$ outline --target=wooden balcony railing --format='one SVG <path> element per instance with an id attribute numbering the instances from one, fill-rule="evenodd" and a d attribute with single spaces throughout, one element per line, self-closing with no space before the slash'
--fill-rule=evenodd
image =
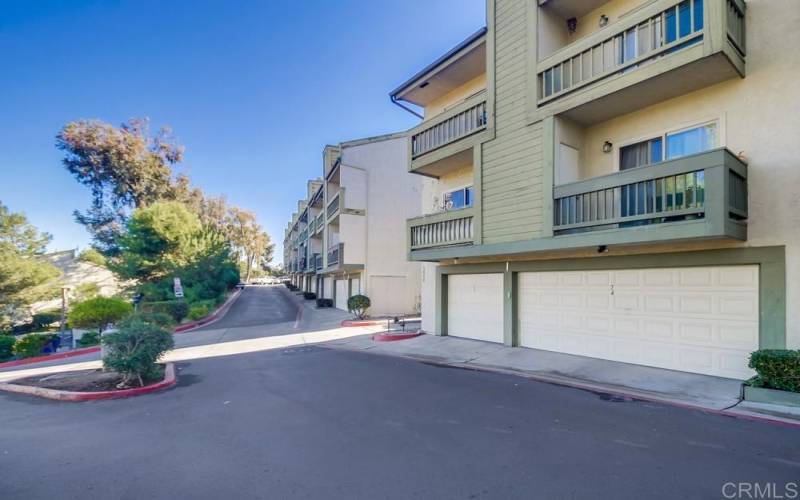
<path id="1" fill-rule="evenodd" d="M 467 208 L 430 215 L 408 220 L 407 225 L 409 250 L 445 246 L 470 244 L 474 242 L 473 226 L 474 212 L 472 208 Z"/>
<path id="2" fill-rule="evenodd" d="M 706 218 L 710 212 L 735 221 L 747 220 L 747 166 L 726 149 L 718 149 L 649 166 L 640 167 L 604 176 L 554 187 L 554 231 L 555 235 L 701 219 Z"/>
<path id="3" fill-rule="evenodd" d="M 411 148 L 412 158 L 417 158 L 425 154 L 464 138 L 486 128 L 487 122 L 487 112 L 485 92 L 481 92 L 463 103 L 422 124 L 415 129 L 411 136 Z"/>
<path id="4" fill-rule="evenodd" d="M 744 55 L 744 6 L 742 0 L 660 0 L 627 16 L 608 28 L 594 33 L 565 47 L 538 64 L 539 104 L 543 105 L 580 88 L 588 86 L 615 75 L 632 71 L 655 59 L 675 52 L 702 41 L 709 31 L 705 25 L 706 11 L 718 5 L 727 10 L 727 32 L 732 44 Z M 709 19 L 716 26 L 724 20 Z"/>

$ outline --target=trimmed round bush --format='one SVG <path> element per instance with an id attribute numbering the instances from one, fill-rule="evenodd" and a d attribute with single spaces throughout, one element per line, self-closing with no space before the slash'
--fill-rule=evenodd
<path id="1" fill-rule="evenodd" d="M 156 363 L 174 344 L 172 333 L 146 316 L 134 314 L 119 323 L 117 331 L 103 336 L 102 341 L 107 350 L 102 362 L 105 368 L 119 373 L 124 377 L 121 385 L 126 386 L 135 380 L 139 386 L 145 386 L 145 381 L 153 379 L 159 376 L 161 369 Z"/>
<path id="2" fill-rule="evenodd" d="M 130 314 L 133 310 L 131 304 L 121 298 L 109 297 L 95 297 L 74 304 L 71 308 L 68 318 L 69 322 L 72 327 L 93 329 L 101 332 L 106 328 L 108 324 L 114 323 Z"/>
<path id="3" fill-rule="evenodd" d="M 16 340 L 13 336 L 0 334 L 0 361 L 4 361 L 10 359 L 14 354 L 13 347 L 16 342 Z"/>
<path id="4" fill-rule="evenodd" d="M 81 347 L 88 347 L 95 346 L 100 344 L 100 333 L 93 331 L 85 331 L 82 335 L 77 344 Z"/>
<path id="5" fill-rule="evenodd" d="M 758 375 L 749 382 L 752 386 L 763 387 L 787 391 L 800 392 L 800 350 L 772 350 L 764 349 L 751 353 L 749 367 L 756 371 Z"/>
<path id="6" fill-rule="evenodd" d="M 204 304 L 198 304 L 190 307 L 188 315 L 188 319 L 195 321 L 199 320 L 211 313 L 211 309 L 208 305 Z"/>
<path id="7" fill-rule="evenodd" d="M 370 300 L 367 296 L 358 294 L 350 297 L 347 302 L 348 311 L 354 314 L 357 319 L 364 319 L 366 314 L 367 309 L 371 306 Z"/>

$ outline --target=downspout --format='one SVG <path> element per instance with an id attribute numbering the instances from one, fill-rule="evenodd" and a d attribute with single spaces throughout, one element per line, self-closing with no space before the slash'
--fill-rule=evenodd
<path id="1" fill-rule="evenodd" d="M 417 117 L 424 120 L 424 116 L 418 113 L 412 109 L 404 105 L 393 95 L 390 98 L 392 103 L 409 112 Z"/>

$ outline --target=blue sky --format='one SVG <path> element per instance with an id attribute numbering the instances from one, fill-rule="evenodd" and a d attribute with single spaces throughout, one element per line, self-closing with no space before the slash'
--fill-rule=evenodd
<path id="1" fill-rule="evenodd" d="M 306 179 L 320 175 L 322 147 L 326 144 L 403 130 L 417 123 L 413 116 L 389 103 L 388 92 L 485 24 L 485 0 L 368 0 L 234 1 L 179 0 L 163 1 L 0 0 L 0 51 L 3 55 L 0 82 L 0 200 L 13 210 L 25 212 L 34 224 L 54 235 L 53 250 L 88 245 L 86 230 L 72 221 L 72 210 L 89 206 L 89 193 L 64 170 L 53 138 L 64 123 L 81 118 L 96 118 L 118 124 L 132 117 L 149 117 L 153 128 L 170 125 L 187 151 L 182 170 L 210 195 L 225 195 L 231 203 L 254 210 L 278 246 L 275 253 L 279 262 L 283 230 L 297 200 L 304 196 Z"/>

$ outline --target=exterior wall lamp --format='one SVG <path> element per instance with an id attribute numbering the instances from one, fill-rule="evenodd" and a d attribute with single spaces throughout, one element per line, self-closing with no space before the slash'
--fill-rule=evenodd
<path id="1" fill-rule="evenodd" d="M 602 151 L 605 153 L 609 153 L 611 152 L 613 148 L 613 144 L 610 141 L 606 140 L 603 145 L 602 147 Z"/>

